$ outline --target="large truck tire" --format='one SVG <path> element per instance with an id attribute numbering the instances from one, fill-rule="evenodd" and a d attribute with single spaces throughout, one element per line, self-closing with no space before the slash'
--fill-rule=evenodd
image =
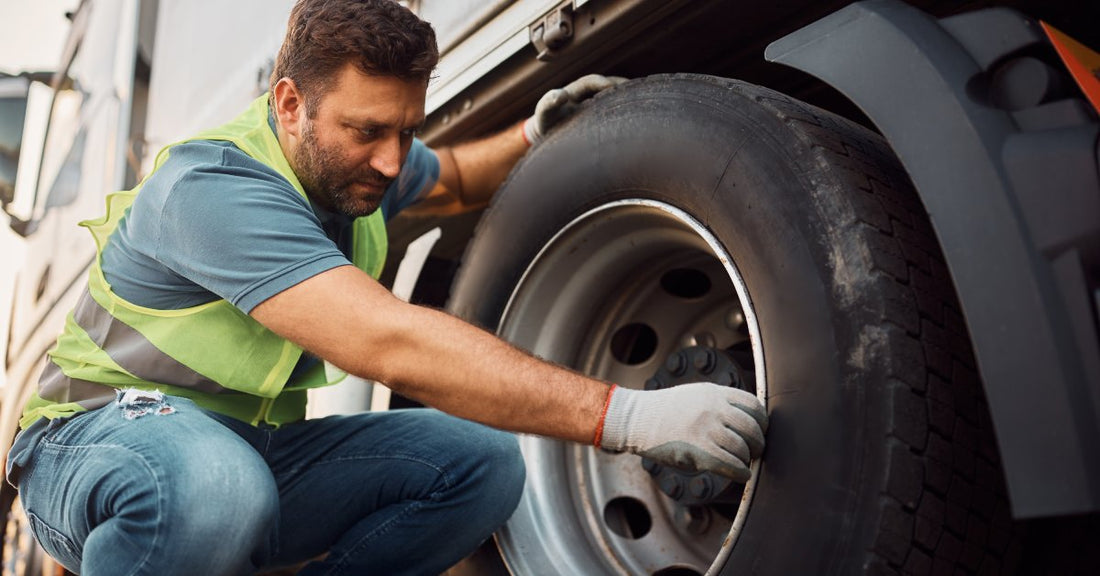
<path id="1" fill-rule="evenodd" d="M 858 125 L 765 88 L 696 74 L 637 79 L 600 95 L 519 164 L 478 226 L 451 294 L 450 310 L 543 357 L 627 387 L 664 387 L 702 378 L 743 386 L 765 400 L 771 419 L 765 452 L 745 487 L 712 476 L 681 473 L 640 459 L 534 437 L 521 438 L 530 478 L 520 508 L 497 538 L 505 563 L 514 574 L 785 574 L 1006 573 L 1018 561 L 1019 539 L 1013 527 L 988 412 L 950 278 L 918 196 L 882 139 Z"/>

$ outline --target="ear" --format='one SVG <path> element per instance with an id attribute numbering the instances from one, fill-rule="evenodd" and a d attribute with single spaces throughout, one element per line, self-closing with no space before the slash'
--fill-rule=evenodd
<path id="1" fill-rule="evenodd" d="M 300 131 L 300 124 L 305 115 L 305 110 L 303 97 L 292 79 L 284 77 L 277 81 L 273 93 L 274 114 L 280 127 L 293 137 L 298 138 Z"/>

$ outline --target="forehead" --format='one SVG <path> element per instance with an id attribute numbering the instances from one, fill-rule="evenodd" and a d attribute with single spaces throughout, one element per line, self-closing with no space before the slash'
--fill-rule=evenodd
<path id="1" fill-rule="evenodd" d="M 390 76 L 380 76 L 364 74 L 351 64 L 346 64 L 337 74 L 335 80 L 321 99 L 318 107 L 321 114 L 353 120 L 358 119 L 386 123 L 419 123 L 423 118 L 427 83 L 416 80 L 405 80 Z"/>

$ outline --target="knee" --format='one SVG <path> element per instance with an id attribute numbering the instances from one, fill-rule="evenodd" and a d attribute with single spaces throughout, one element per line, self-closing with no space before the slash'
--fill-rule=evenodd
<path id="1" fill-rule="evenodd" d="M 205 459 L 197 465 L 183 467 L 170 482 L 171 487 L 166 496 L 166 515 L 172 518 L 179 530 L 186 530 L 192 535 L 213 534 L 221 542 L 227 526 L 243 527 L 241 538 L 256 539 L 260 534 L 247 534 L 249 530 L 261 532 L 268 530 L 278 519 L 278 491 L 269 468 L 253 454 L 251 458 L 241 459 L 221 457 Z"/>
<path id="2" fill-rule="evenodd" d="M 151 506 L 148 497 L 142 506 L 133 507 L 130 511 L 120 510 L 130 521 L 155 527 L 152 547 L 163 554 L 184 544 L 191 549 L 218 550 L 198 556 L 208 556 L 202 561 L 218 561 L 233 564 L 239 555 L 247 558 L 250 554 L 266 555 L 272 546 L 271 538 L 279 516 L 278 491 L 270 470 L 259 456 L 246 445 L 238 446 L 219 439 L 209 439 L 199 445 L 166 447 L 150 464 L 151 486 L 145 492 L 156 501 Z M 223 551 L 233 557 L 220 557 Z"/>
<path id="3" fill-rule="evenodd" d="M 525 484 L 526 468 L 516 435 L 487 428 L 475 452 L 476 482 L 484 497 L 496 503 L 496 507 L 503 515 L 499 522 L 507 520 L 518 505 Z"/>
<path id="4" fill-rule="evenodd" d="M 111 517 L 92 532 L 85 544 L 84 562 L 100 563 L 128 558 L 139 558 L 149 573 L 160 573 L 161 569 L 190 574 L 213 573 L 245 573 L 262 564 L 273 552 L 279 512 L 277 489 L 269 469 L 257 455 L 244 452 L 230 453 L 217 450 L 219 443 L 215 440 L 193 447 L 176 445 L 165 449 L 154 457 L 145 459 L 140 467 L 129 467 L 130 473 L 107 500 L 113 503 Z"/>

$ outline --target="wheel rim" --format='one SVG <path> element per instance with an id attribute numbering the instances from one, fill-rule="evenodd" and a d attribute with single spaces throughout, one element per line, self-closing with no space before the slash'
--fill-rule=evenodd
<path id="1" fill-rule="evenodd" d="M 502 317 L 499 335 L 539 356 L 629 388 L 640 389 L 669 355 L 689 345 L 743 350 L 754 366 L 764 367 L 759 328 L 745 285 L 732 258 L 705 226 L 684 211 L 662 202 L 633 199 L 608 203 L 583 214 L 565 227 L 540 251 L 515 288 Z M 528 469 L 528 485 L 516 514 L 498 535 L 498 543 L 511 572 L 521 574 L 627 573 L 665 575 L 716 574 L 725 563 L 749 511 L 759 472 L 759 461 L 752 462 L 750 479 L 734 498 L 735 505 L 685 505 L 662 491 L 637 456 L 610 454 L 589 447 L 522 435 L 520 441 Z M 764 403 L 767 390 L 764 370 L 755 370 L 755 393 Z"/>

